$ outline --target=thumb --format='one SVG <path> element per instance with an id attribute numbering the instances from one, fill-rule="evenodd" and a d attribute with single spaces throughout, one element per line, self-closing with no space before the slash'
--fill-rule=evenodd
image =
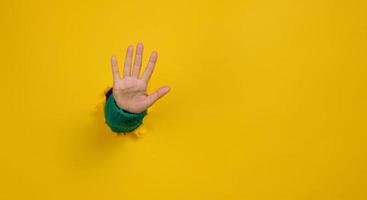
<path id="1" fill-rule="evenodd" d="M 148 96 L 147 101 L 147 107 L 149 107 L 153 105 L 156 101 L 165 95 L 170 91 L 170 87 L 166 86 L 162 87 L 157 90 L 150 95 Z"/>

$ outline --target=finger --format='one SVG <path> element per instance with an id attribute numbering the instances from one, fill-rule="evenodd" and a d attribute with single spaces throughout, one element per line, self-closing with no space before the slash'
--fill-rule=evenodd
<path id="1" fill-rule="evenodd" d="M 167 94 L 170 90 L 170 87 L 166 86 L 160 88 L 150 95 L 148 97 L 146 101 L 147 101 L 146 104 L 147 102 L 147 107 L 149 107 L 162 97 Z"/>
<path id="2" fill-rule="evenodd" d="M 125 59 L 124 69 L 124 73 L 123 75 L 124 77 L 129 76 L 130 76 L 131 64 L 132 63 L 133 51 L 134 47 L 132 45 L 128 45 L 130 46 L 127 48 Z"/>
<path id="3" fill-rule="evenodd" d="M 118 67 L 117 60 L 116 56 L 112 56 L 111 58 L 111 62 L 113 77 L 114 82 L 120 80 L 119 70 Z"/>
<path id="4" fill-rule="evenodd" d="M 153 73 L 157 58 L 158 57 L 157 52 L 152 52 L 151 56 L 150 57 L 149 61 L 145 70 L 143 74 L 141 79 L 145 82 L 148 83 L 149 80 L 152 74 Z"/>
<path id="5" fill-rule="evenodd" d="M 143 45 L 140 41 L 137 45 L 135 58 L 134 62 L 134 66 L 133 69 L 132 76 L 138 78 L 139 76 L 142 63 L 143 46 Z"/>

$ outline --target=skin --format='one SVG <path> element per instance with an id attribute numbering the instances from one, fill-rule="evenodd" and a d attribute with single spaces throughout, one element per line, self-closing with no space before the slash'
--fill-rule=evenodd
<path id="1" fill-rule="evenodd" d="M 128 48 L 127 47 L 125 60 L 123 73 L 122 77 L 120 76 L 119 69 L 116 56 L 111 56 L 111 62 L 113 78 L 113 93 L 112 93 L 119 108 L 132 113 L 140 113 L 144 111 L 154 104 L 158 100 L 169 92 L 170 87 L 166 86 L 161 87 L 150 95 L 147 93 L 147 89 L 148 83 L 153 72 L 157 59 L 158 54 L 155 51 L 151 53 L 149 61 L 147 65 L 143 74 L 139 77 L 142 65 L 143 48 L 143 44 L 139 42 L 136 48 L 136 52 L 133 66 L 131 69 L 134 48 L 131 44 Z"/>

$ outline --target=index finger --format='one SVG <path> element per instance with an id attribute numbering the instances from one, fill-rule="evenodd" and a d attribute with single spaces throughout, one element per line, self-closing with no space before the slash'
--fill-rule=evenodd
<path id="1" fill-rule="evenodd" d="M 143 74 L 141 79 L 145 82 L 147 83 L 149 80 L 154 70 L 155 65 L 157 60 L 158 55 L 156 51 L 152 52 L 148 63 L 146 68 Z"/>

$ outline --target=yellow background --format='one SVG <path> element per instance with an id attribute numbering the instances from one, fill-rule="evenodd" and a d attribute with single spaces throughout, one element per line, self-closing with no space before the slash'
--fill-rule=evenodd
<path id="1" fill-rule="evenodd" d="M 192 200 L 239 199 L 367 199 L 367 20 L 367 3 L 362 0 L 307 0 L 297 1 L 241 0 L 133 1 L 20 1 L 2 0 L 0 4 L 1 28 L 1 80 L 0 199 L 188 199 Z M 122 137 L 112 134 L 105 125 L 100 105 L 105 88 L 112 83 L 109 60 L 112 54 L 118 54 L 120 65 L 127 46 L 141 41 L 145 44 L 144 64 L 151 51 L 158 50 L 159 59 L 149 87 L 150 92 L 165 84 L 172 86 L 171 92 L 151 109 L 145 120 L 145 134 L 140 137 L 133 135 Z"/>

